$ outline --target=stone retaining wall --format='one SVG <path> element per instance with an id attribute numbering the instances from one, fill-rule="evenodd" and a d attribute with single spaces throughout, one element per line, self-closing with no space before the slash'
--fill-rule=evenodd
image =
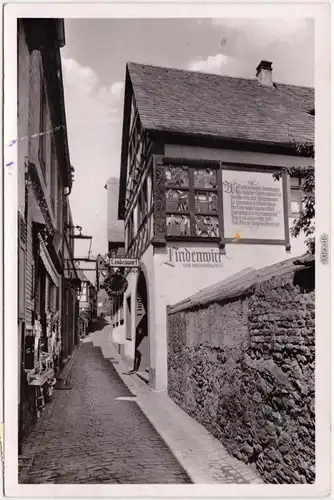
<path id="1" fill-rule="evenodd" d="M 168 391 L 171 398 L 189 414 L 202 424 L 225 445 L 231 454 L 248 463 L 254 463 L 265 481 L 271 483 L 312 483 L 315 478 L 315 420 L 314 397 L 315 323 L 314 260 L 296 265 L 291 259 L 279 272 L 273 265 L 260 277 L 255 274 L 250 280 L 254 285 L 245 289 L 245 278 L 239 278 L 242 295 L 238 294 L 238 286 L 234 286 L 235 293 L 224 300 L 224 287 L 222 287 L 221 300 L 216 297 L 213 303 L 206 299 L 206 303 L 199 306 L 190 300 L 188 306 L 168 308 Z"/>

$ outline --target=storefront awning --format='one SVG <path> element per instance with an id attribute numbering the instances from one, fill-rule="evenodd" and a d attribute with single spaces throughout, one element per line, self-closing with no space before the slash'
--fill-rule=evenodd
<path id="1" fill-rule="evenodd" d="M 39 234 L 38 233 L 39 245 L 39 254 L 41 258 L 46 270 L 56 287 L 60 287 L 60 278 L 58 273 L 53 263 L 46 246 L 41 235 Z"/>

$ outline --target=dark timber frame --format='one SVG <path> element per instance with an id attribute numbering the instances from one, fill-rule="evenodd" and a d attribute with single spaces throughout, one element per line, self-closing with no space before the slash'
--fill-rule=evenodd
<path id="1" fill-rule="evenodd" d="M 240 238 L 237 243 L 250 244 L 281 245 L 285 245 L 287 250 L 290 250 L 288 196 L 288 192 L 287 173 L 285 167 L 281 166 L 247 164 L 202 160 L 183 158 L 170 158 L 159 155 L 154 157 L 154 238 L 151 242 L 156 246 L 165 246 L 167 241 L 186 241 L 219 243 L 220 248 L 224 248 L 226 243 L 230 243 L 236 241 L 232 238 L 224 237 L 224 230 L 223 196 L 222 186 L 222 172 L 225 170 L 233 170 L 249 172 L 278 173 L 282 173 L 283 207 L 284 233 L 284 239 Z M 193 222 L 196 213 L 193 201 L 195 194 L 195 190 L 200 192 L 201 188 L 195 188 L 193 181 L 194 169 L 202 167 L 216 170 L 217 188 L 204 188 L 203 191 L 211 191 L 218 194 L 218 203 L 219 209 L 217 215 L 219 219 L 219 237 L 198 236 L 192 235 L 178 236 L 167 235 L 166 222 L 166 213 L 173 213 L 166 210 L 166 183 L 164 171 L 167 165 L 174 166 L 181 165 L 185 165 L 189 167 L 189 184 L 187 188 L 172 185 L 168 185 L 168 189 L 174 189 L 183 190 L 189 194 L 189 209 L 186 214 L 189 215 L 192 228 Z M 186 212 L 177 212 L 182 215 Z"/>

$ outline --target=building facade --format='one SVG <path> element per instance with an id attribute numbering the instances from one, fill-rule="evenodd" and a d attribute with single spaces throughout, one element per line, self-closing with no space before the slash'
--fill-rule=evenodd
<path id="1" fill-rule="evenodd" d="M 112 177 L 108 179 L 105 188 L 107 191 L 107 224 L 108 252 L 117 256 L 124 256 L 124 223 L 122 220 L 118 220 L 118 209 L 119 187 L 119 178 Z"/>
<path id="2" fill-rule="evenodd" d="M 80 289 L 77 296 L 78 300 L 79 313 L 80 327 L 80 335 L 83 336 L 87 335 L 92 329 L 93 325 L 97 319 L 97 294 L 96 287 L 92 284 L 83 271 L 78 269 L 78 275 L 81 282 Z"/>
<path id="3" fill-rule="evenodd" d="M 101 315 L 105 317 L 112 317 L 113 313 L 112 308 L 112 302 L 106 291 L 102 289 L 100 289 L 97 293 L 97 316 L 100 317 Z"/>
<path id="4" fill-rule="evenodd" d="M 73 245 L 65 250 L 65 242 L 70 238 L 71 228 L 67 223 L 68 197 L 72 189 L 73 169 L 70 164 L 67 137 L 60 52 L 65 43 L 63 19 L 25 19 L 18 21 L 18 220 L 19 227 L 18 250 L 18 314 L 19 360 L 19 443 L 28 434 L 35 420 L 51 395 L 57 372 L 73 347 L 74 341 L 70 324 L 75 323 L 75 307 L 70 311 L 66 309 L 66 279 L 73 280 L 74 289 L 77 282 L 75 274 L 71 277 L 65 274 L 73 267 Z"/>
<path id="5" fill-rule="evenodd" d="M 72 354 L 75 347 L 78 345 L 80 337 L 78 320 L 79 316 L 79 303 L 78 292 L 81 288 L 80 270 L 75 265 L 73 260 L 74 254 L 75 229 L 70 204 L 68 198 L 66 198 L 63 205 L 64 212 L 63 216 L 64 222 L 64 233 L 62 243 L 62 253 L 64 265 L 64 270 L 62 296 L 63 326 L 65 332 L 62 353 L 63 358 L 61 363 L 65 363 Z"/>
<path id="6" fill-rule="evenodd" d="M 235 78 L 129 63 L 126 72 L 118 216 L 125 224 L 125 256 L 140 258 L 140 271 L 127 273 L 128 287 L 124 295 L 124 330 L 117 338 L 123 358 L 133 361 L 136 349 L 140 351 L 138 371 L 149 373 L 149 384 L 156 390 L 165 390 L 167 386 L 167 350 L 166 307 L 186 299 L 200 290 L 249 267 L 257 269 L 305 252 L 304 237 L 291 238 L 289 229 L 301 209 L 302 197 L 298 178 L 288 178 L 285 167 L 313 165 L 313 160 L 297 154 L 296 143 L 314 142 L 314 89 L 273 83 L 271 63 L 261 61 L 254 80 Z M 278 180 L 273 179 L 275 172 L 282 176 Z"/>
<path id="7" fill-rule="evenodd" d="M 125 248 L 124 221 L 118 219 L 119 180 L 120 178 L 112 177 L 108 179 L 105 187 L 107 190 L 107 209 L 108 239 L 108 255 L 115 257 L 125 257 Z M 124 298 L 123 294 L 112 298 L 107 295 L 105 290 L 101 289 L 101 302 L 104 304 L 103 307 L 108 316 L 110 315 L 115 338 L 121 337 L 122 339 L 124 327 L 124 310 L 123 306 Z M 103 282 L 103 276 L 100 274 L 100 281 Z"/>

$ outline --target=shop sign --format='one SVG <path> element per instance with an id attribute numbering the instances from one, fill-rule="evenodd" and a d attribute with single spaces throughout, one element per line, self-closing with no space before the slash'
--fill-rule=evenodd
<path id="1" fill-rule="evenodd" d="M 283 241 L 285 237 L 284 210 L 283 197 L 283 184 L 282 179 L 275 180 L 273 176 L 273 172 L 255 171 L 225 170 L 222 171 L 223 187 L 224 238 L 229 238 L 236 239 L 236 233 L 242 241 L 242 239 L 266 240 L 278 240 Z"/>
<path id="2" fill-rule="evenodd" d="M 126 268 L 136 268 L 140 267 L 140 263 L 139 259 L 133 258 L 110 258 L 109 261 L 109 266 L 113 267 Z"/>
<path id="3" fill-rule="evenodd" d="M 224 256 L 223 252 L 213 248 L 194 249 L 192 248 L 188 249 L 187 247 L 182 248 L 168 247 L 168 260 L 169 261 L 165 262 L 173 267 L 177 266 L 181 266 L 187 268 L 222 268 Z"/>

